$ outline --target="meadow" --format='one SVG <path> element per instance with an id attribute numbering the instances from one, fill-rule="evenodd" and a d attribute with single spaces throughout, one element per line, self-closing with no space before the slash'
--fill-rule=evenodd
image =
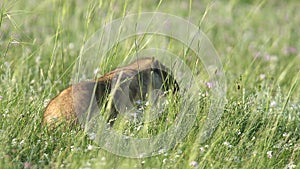
<path id="1" fill-rule="evenodd" d="M 297 0 L 277 1 L 266 0 L 220 1 L 205 0 L 201 1 L 147 1 L 139 0 L 111 1 L 93 0 L 89 1 L 53 0 L 1 0 L 0 5 L 0 168 L 140 168 L 300 168 L 300 9 L 300 5 Z M 154 156 L 145 158 L 129 158 L 116 155 L 101 148 L 91 137 L 79 128 L 61 127 L 51 131 L 42 125 L 44 111 L 49 101 L 70 84 L 75 61 L 86 42 L 99 28 L 115 19 L 134 13 L 139 14 L 143 12 L 162 12 L 181 17 L 198 26 L 207 36 L 218 53 L 223 66 L 227 86 L 226 97 L 227 101 L 217 126 L 211 137 L 203 142 L 198 141 L 210 103 L 210 85 L 202 85 L 199 104 L 199 113 L 197 113 L 195 123 L 185 137 L 173 145 L 171 149 Z M 203 65 L 195 66 L 195 54 L 175 40 L 162 37 L 145 36 L 141 41 L 142 46 L 168 49 L 179 56 L 191 69 L 195 76 L 205 82 L 210 82 Z M 117 66 L 123 58 L 133 53 L 132 44 L 135 39 L 129 39 L 116 46 L 100 69 L 101 73 L 108 72 Z M 172 117 L 165 117 L 151 126 L 153 130 L 161 131 L 173 123 L 166 124 L 166 118 Z M 147 131 L 137 132 L 128 125 L 124 132 L 136 136 L 154 136 L 155 132 L 147 133 Z M 169 116 L 175 116 L 176 105 L 172 105 Z"/>

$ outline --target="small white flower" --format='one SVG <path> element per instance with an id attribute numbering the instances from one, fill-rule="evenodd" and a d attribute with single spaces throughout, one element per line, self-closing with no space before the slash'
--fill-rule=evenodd
<path id="1" fill-rule="evenodd" d="M 200 147 L 199 149 L 202 154 L 205 150 L 204 147 Z"/>
<path id="2" fill-rule="evenodd" d="M 190 163 L 191 166 L 196 167 L 200 164 L 197 163 L 199 162 L 193 161 Z"/>
<path id="3" fill-rule="evenodd" d="M 70 146 L 72 152 L 73 150 L 74 152 L 74 146 Z"/>
<path id="4" fill-rule="evenodd" d="M 46 158 L 48 158 L 48 154 L 44 153 L 43 156 Z"/>
<path id="5" fill-rule="evenodd" d="M 3 96 L 0 96 L 0 102 L 3 98 Z"/>
<path id="6" fill-rule="evenodd" d="M 158 152 L 158 154 L 161 154 L 165 152 L 165 150 L 164 149 L 160 149 Z"/>
<path id="7" fill-rule="evenodd" d="M 272 154 L 273 152 L 272 151 L 268 151 L 267 154 L 268 158 L 272 158 L 273 155 Z"/>
<path id="8" fill-rule="evenodd" d="M 75 45 L 73 43 L 69 43 L 68 47 L 69 49 L 73 49 Z"/>
<path id="9" fill-rule="evenodd" d="M 98 69 L 97 67 L 94 71 L 94 75 L 97 75 L 100 71 L 99 67 Z"/>
<path id="10" fill-rule="evenodd" d="M 256 156 L 258 152 L 256 150 L 254 151 L 253 152 L 253 156 Z"/>
<path id="11" fill-rule="evenodd" d="M 90 150 L 94 149 L 93 148 L 93 146 L 92 145 L 88 145 L 87 149 Z"/>
<path id="12" fill-rule="evenodd" d="M 229 142 L 226 141 L 222 144 L 228 147 L 229 148 L 233 147 L 232 146 Z"/>
<path id="13" fill-rule="evenodd" d="M 23 139 L 19 144 L 21 145 L 19 146 L 23 146 L 25 143 L 25 141 Z"/>
<path id="14" fill-rule="evenodd" d="M 277 105 L 276 101 L 272 101 L 270 104 L 271 107 L 275 107 Z"/>
<path id="15" fill-rule="evenodd" d="M 230 143 L 226 141 L 227 142 L 225 142 L 222 144 L 227 146 L 231 144 Z"/>
<path id="16" fill-rule="evenodd" d="M 88 133 L 88 136 L 90 140 L 94 140 L 96 137 L 96 133 Z"/>
<path id="17" fill-rule="evenodd" d="M 162 161 L 164 165 L 167 161 L 166 157 L 165 159 L 162 160 L 164 161 Z"/>
<path id="18" fill-rule="evenodd" d="M 17 139 L 15 138 L 13 139 L 12 140 L 12 145 L 16 145 L 17 143 Z"/>
<path id="19" fill-rule="evenodd" d="M 260 80 L 264 80 L 266 77 L 266 75 L 264 74 L 260 74 L 259 76 Z"/>

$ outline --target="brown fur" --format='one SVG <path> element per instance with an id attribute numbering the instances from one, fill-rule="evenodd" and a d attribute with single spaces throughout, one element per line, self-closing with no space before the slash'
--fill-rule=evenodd
<path id="1" fill-rule="evenodd" d="M 53 124 L 53 122 L 58 122 L 64 119 L 68 122 L 77 122 L 79 116 L 85 116 L 90 106 L 90 111 L 96 110 L 96 106 L 102 105 L 107 98 L 109 93 L 111 93 L 113 85 L 121 85 L 117 89 L 114 96 L 118 99 L 118 93 L 123 91 L 123 86 L 129 86 L 129 97 L 131 102 L 138 100 L 145 100 L 149 89 L 161 89 L 164 91 L 174 88 L 173 93 L 180 89 L 174 78 L 168 73 L 168 69 L 158 61 L 153 58 L 144 58 L 136 61 L 125 67 L 118 68 L 93 81 L 79 83 L 71 86 L 64 90 L 51 100 L 46 109 L 44 116 L 44 124 Z M 111 125 L 113 124 L 113 119 L 117 117 L 118 111 L 116 110 L 114 105 L 112 105 L 110 115 L 108 119 Z M 129 79 L 131 83 L 125 83 Z M 95 97 L 95 101 L 91 99 Z"/>

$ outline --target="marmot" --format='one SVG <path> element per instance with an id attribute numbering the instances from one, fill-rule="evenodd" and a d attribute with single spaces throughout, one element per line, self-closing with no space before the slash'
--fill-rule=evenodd
<path id="1" fill-rule="evenodd" d="M 58 94 L 56 97 L 51 100 L 45 110 L 43 122 L 45 124 L 51 124 L 65 120 L 70 123 L 78 123 L 78 116 L 85 115 L 88 110 L 92 111 L 104 105 L 107 106 L 108 96 L 113 93 L 113 98 L 120 99 L 118 104 L 120 104 L 124 101 L 133 103 L 138 100 L 146 100 L 147 93 L 151 90 L 160 90 L 163 92 L 172 90 L 173 94 L 179 90 L 179 85 L 173 76 L 166 67 L 157 60 L 153 58 L 143 58 L 135 61 L 127 66 L 118 68 L 93 81 L 80 82 L 80 83 L 72 85 Z M 110 107 L 110 114 L 107 120 L 112 127 L 114 119 L 118 116 L 119 110 L 113 101 Z M 129 99 L 122 100 L 122 96 L 120 96 L 125 94 Z"/>

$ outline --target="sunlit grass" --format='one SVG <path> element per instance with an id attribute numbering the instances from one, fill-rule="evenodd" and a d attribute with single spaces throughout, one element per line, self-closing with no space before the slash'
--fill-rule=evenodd
<path id="1" fill-rule="evenodd" d="M 158 1 L 121 1 L 66 1 L 48 0 L 41 2 L 32 0 L 30 1 L 4 1 L 0 3 L 0 160 L 0 168 L 144 168 L 290 168 L 299 167 L 300 151 L 300 89 L 299 84 L 300 52 L 300 14 L 298 1 L 279 2 L 259 1 L 202 2 Z M 202 144 L 199 139 L 209 106 L 210 88 L 203 85 L 199 109 L 194 126 L 185 138 L 168 151 L 153 157 L 138 159 L 120 157 L 104 150 L 93 142 L 93 137 L 83 132 L 79 127 L 75 129 L 67 129 L 63 126 L 53 131 L 48 131 L 41 123 L 44 110 L 49 100 L 70 84 L 74 63 L 82 47 L 89 37 L 106 23 L 130 13 L 138 13 L 155 10 L 180 16 L 192 21 L 206 33 L 218 52 L 222 61 L 227 79 L 227 103 L 218 127 L 211 138 Z M 209 80 L 203 66 L 195 66 L 195 55 L 177 42 L 159 37 L 146 36 L 141 45 L 167 49 L 182 57 L 186 64 L 193 68 L 195 75 L 205 82 Z M 119 58 L 134 54 L 134 38 L 123 42 L 112 53 L 100 70 L 102 75 L 120 64 Z M 169 113 L 153 124 L 148 126 L 148 130 L 135 131 L 133 127 L 119 121 L 121 127 L 129 127 L 126 134 L 135 134 L 139 136 L 155 134 L 171 124 L 164 123 L 165 118 L 174 118 L 177 107 L 169 106 Z"/>

